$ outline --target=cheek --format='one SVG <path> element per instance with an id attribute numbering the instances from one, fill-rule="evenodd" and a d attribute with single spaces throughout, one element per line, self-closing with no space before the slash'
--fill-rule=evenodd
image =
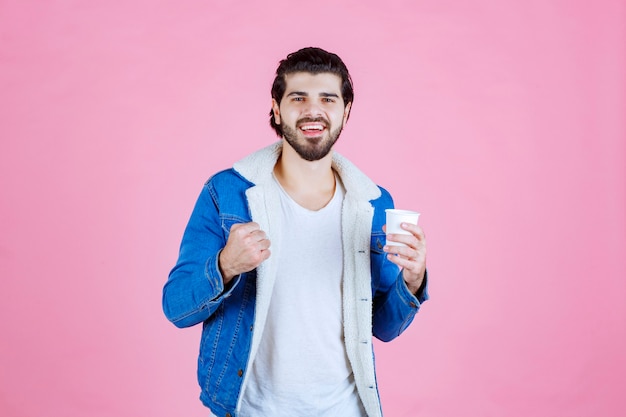
<path id="1" fill-rule="evenodd" d="M 346 119 L 345 114 L 343 113 L 336 115 L 336 123 L 339 125 L 344 124 Z"/>
<path id="2" fill-rule="evenodd" d="M 282 122 L 284 123 L 291 124 L 295 123 L 298 119 L 300 114 L 296 111 L 287 109 L 282 109 L 284 110 L 280 112 Z"/>

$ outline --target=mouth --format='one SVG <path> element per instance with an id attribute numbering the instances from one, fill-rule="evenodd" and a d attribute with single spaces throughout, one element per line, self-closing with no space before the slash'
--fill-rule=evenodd
<path id="1" fill-rule="evenodd" d="M 310 137 L 314 137 L 318 136 L 326 130 L 326 123 L 318 121 L 313 122 L 303 122 L 298 124 L 299 129 L 305 136 Z"/>

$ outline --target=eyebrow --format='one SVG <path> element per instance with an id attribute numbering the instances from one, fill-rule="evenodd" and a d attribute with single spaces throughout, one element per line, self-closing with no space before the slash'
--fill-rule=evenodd
<path id="1" fill-rule="evenodd" d="M 295 91 L 288 94 L 287 93 L 287 97 L 296 96 L 303 96 L 307 97 L 310 95 L 306 92 L 300 91 Z M 322 97 L 330 97 L 339 98 L 339 95 L 334 93 L 327 93 L 323 92 L 319 94 Z"/>

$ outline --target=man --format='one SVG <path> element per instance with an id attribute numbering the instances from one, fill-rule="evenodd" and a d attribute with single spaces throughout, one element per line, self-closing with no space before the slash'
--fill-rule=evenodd
<path id="1" fill-rule="evenodd" d="M 203 323 L 198 368 L 202 402 L 218 417 L 253 416 L 382 416 L 375 375 L 371 335 L 387 342 L 400 334 L 411 322 L 420 305 L 428 298 L 426 289 L 425 238 L 420 226 L 403 225 L 410 235 L 390 235 L 386 238 L 407 246 L 385 246 L 385 209 L 394 207 L 389 193 L 375 184 L 347 160 L 332 150 L 349 116 L 353 98 L 352 80 L 341 58 L 318 48 L 303 48 L 280 62 L 273 85 L 270 123 L 282 140 L 245 158 L 206 181 L 182 239 L 179 258 L 163 290 L 163 307 L 166 315 L 178 328 Z"/>

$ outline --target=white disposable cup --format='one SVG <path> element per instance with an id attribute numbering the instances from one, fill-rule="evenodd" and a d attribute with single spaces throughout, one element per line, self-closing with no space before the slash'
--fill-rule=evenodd
<path id="1" fill-rule="evenodd" d="M 411 235 L 409 231 L 402 229 L 401 224 L 406 223 L 417 225 L 420 213 L 408 210 L 390 209 L 386 209 L 386 234 L 396 234 Z M 390 246 L 407 246 L 403 243 L 387 240 L 386 244 Z"/>

